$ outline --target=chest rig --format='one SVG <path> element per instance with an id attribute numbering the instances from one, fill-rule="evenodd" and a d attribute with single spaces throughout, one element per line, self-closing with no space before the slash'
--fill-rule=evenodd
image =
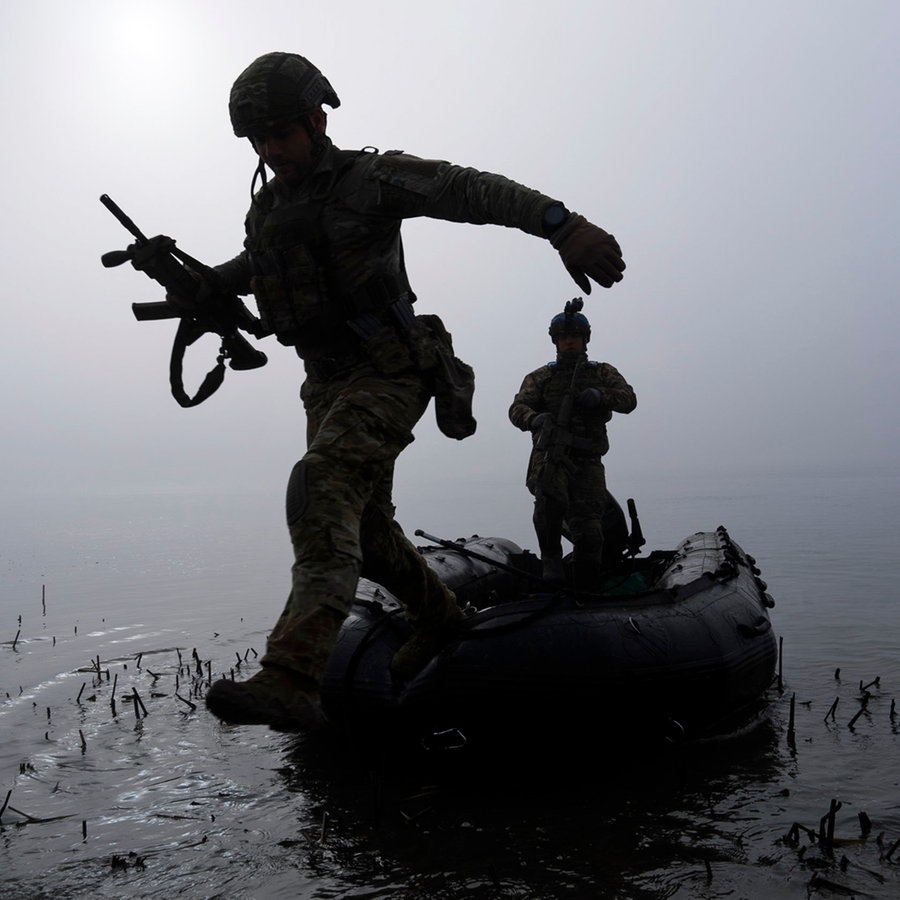
<path id="1" fill-rule="evenodd" d="M 393 242 L 372 227 L 365 217 L 342 202 L 339 188 L 341 180 L 349 173 L 361 151 L 334 151 L 333 169 L 312 176 L 308 190 L 291 198 L 279 198 L 271 188 L 260 198 L 260 205 L 248 234 L 252 272 L 251 285 L 263 322 L 283 344 L 293 346 L 303 359 L 352 355 L 358 344 L 359 322 L 387 322 L 390 307 L 398 301 L 409 303 L 414 301 L 400 255 L 398 272 Z"/>
<path id="2" fill-rule="evenodd" d="M 555 361 L 548 364 L 549 377 L 544 384 L 542 394 L 545 411 L 550 412 L 557 421 L 566 407 L 570 412 L 565 427 L 569 434 L 569 444 L 575 454 L 603 455 L 608 451 L 607 431 L 604 416 L 584 412 L 577 404 L 577 398 L 584 389 L 598 386 L 600 382 L 600 363 L 586 360 L 579 364 L 576 372 L 572 366 L 564 366 Z"/>
<path id="3" fill-rule="evenodd" d="M 556 361 L 547 364 L 547 371 L 549 375 L 544 382 L 542 390 L 543 411 L 549 412 L 557 419 L 565 401 L 568 396 L 577 397 L 581 390 L 596 385 L 596 373 L 598 364 L 592 361 L 585 360 L 580 362 L 576 374 L 574 365 L 562 365 Z"/>

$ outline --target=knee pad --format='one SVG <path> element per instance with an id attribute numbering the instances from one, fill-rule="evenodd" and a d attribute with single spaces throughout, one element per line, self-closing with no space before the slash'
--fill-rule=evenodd
<path id="1" fill-rule="evenodd" d="M 289 477 L 286 495 L 286 515 L 288 528 L 294 525 L 301 517 L 306 509 L 308 501 L 308 492 L 307 488 L 308 476 L 308 466 L 304 460 L 300 460 L 294 466 Z"/>

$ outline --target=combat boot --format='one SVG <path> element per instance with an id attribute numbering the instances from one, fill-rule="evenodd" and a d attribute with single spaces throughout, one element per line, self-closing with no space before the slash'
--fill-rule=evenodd
<path id="1" fill-rule="evenodd" d="M 212 685 L 205 697 L 207 708 L 221 720 L 230 724 L 266 724 L 278 729 L 291 730 L 309 730 L 322 724 L 324 720 L 321 709 L 318 686 L 313 679 L 279 666 L 264 664 L 259 672 L 243 683 L 223 678 Z"/>
<path id="2" fill-rule="evenodd" d="M 542 557 L 542 580 L 554 584 L 564 584 L 566 576 L 564 564 L 561 557 Z"/>
<path id="3" fill-rule="evenodd" d="M 600 593 L 601 589 L 603 568 L 601 555 L 593 553 L 589 555 L 584 553 L 579 553 L 576 548 L 574 563 L 574 583 L 576 591 L 580 593 Z"/>
<path id="4" fill-rule="evenodd" d="M 390 672 L 397 680 L 408 680 L 414 676 L 451 640 L 463 618 L 462 612 L 455 601 L 447 606 L 440 617 L 430 617 L 425 621 L 414 622 L 411 636 L 395 653 L 390 664 Z"/>

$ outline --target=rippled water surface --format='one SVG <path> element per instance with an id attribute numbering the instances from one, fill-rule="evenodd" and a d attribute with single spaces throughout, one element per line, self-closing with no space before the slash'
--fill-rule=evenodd
<path id="1" fill-rule="evenodd" d="M 900 717 L 893 705 L 900 692 L 897 537 L 900 527 L 897 476 L 768 477 L 731 478 L 714 491 L 688 479 L 651 484 L 640 502 L 644 529 L 654 546 L 671 546 L 685 534 L 722 525 L 757 559 L 777 603 L 772 619 L 784 645 L 784 691 L 771 691 L 771 719 L 742 740 L 697 748 L 675 746 L 649 759 L 609 758 L 616 741 L 616 723 L 606 723 L 590 746 L 561 747 L 556 758 L 521 756 L 464 765 L 441 755 L 406 762 L 376 747 L 353 751 L 328 740 L 222 726 L 205 712 L 201 699 L 210 675 L 253 672 L 286 587 L 290 552 L 277 520 L 247 529 L 257 513 L 250 504 L 240 528 L 212 497 L 120 497 L 46 508 L 33 501 L 6 513 L 0 571 L 0 806 L 0 897 L 37 897 L 582 898 L 896 897 L 900 892 Z M 832 848 L 821 844 L 820 826 L 835 801 Z"/>

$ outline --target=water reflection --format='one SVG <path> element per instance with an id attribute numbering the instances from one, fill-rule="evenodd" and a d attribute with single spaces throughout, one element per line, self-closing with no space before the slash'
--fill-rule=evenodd
<path id="1" fill-rule="evenodd" d="M 363 893 L 390 872 L 395 896 L 463 897 L 475 890 L 496 897 L 616 896 L 621 897 L 671 897 L 672 878 L 689 883 L 723 877 L 723 869 L 738 869 L 748 864 L 747 836 L 762 830 L 765 804 L 754 801 L 778 795 L 788 762 L 775 725 L 769 721 L 739 742 L 694 748 L 675 747 L 663 757 L 615 759 L 598 746 L 561 749 L 554 757 L 467 760 L 461 765 L 445 758 L 400 759 L 369 747 L 365 755 L 333 742 L 302 742 L 288 751 L 288 765 L 280 772 L 289 790 L 310 795 L 315 784 L 316 807 L 301 851 L 315 858 L 320 874 L 336 877 Z"/>
<path id="2" fill-rule="evenodd" d="M 5 643 L 0 644 L 0 806 L 10 796 L 0 819 L 0 897 L 161 897 L 383 898 L 656 898 L 856 896 L 896 897 L 900 890 L 900 809 L 895 791 L 899 719 L 890 712 L 900 689 L 893 608 L 897 579 L 896 557 L 885 545 L 897 528 L 846 521 L 847 502 L 798 506 L 797 492 L 786 491 L 781 516 L 772 513 L 781 493 L 765 480 L 756 506 L 729 500 L 727 526 L 760 561 L 777 602 L 772 622 L 785 638 L 786 693 L 773 696 L 773 719 L 735 744 L 672 749 L 660 756 L 611 760 L 604 740 L 533 756 L 512 748 L 495 758 L 455 762 L 439 755 L 403 759 L 387 744 L 354 749 L 324 738 L 302 739 L 261 728 L 227 728 L 214 721 L 201 706 L 203 683 L 263 646 L 270 615 L 250 619 L 250 612 L 283 591 L 282 545 L 268 539 L 245 545 L 250 520 L 223 546 L 222 517 L 188 526 L 172 514 L 172 538 L 122 532 L 122 549 L 104 532 L 93 557 L 81 547 L 45 554 L 53 568 L 5 567 Z M 707 528 L 722 504 L 714 498 L 692 510 L 678 497 L 671 516 L 672 538 L 683 536 L 686 521 Z M 822 848 L 818 829 L 836 800 L 833 847 Z M 186 557 L 182 548 L 200 535 L 210 535 L 204 559 Z M 137 688 L 150 714 L 138 720 L 126 697 Z M 47 543 L 41 527 L 21 539 L 28 551 Z M 796 702 L 794 746 L 785 741 L 791 696 Z M 860 687 L 880 676 L 861 715 Z M 94 678 L 90 662 L 98 657 L 110 677 Z M 810 549 L 810 520 L 824 530 Z M 202 677 L 195 672 L 193 649 L 203 661 Z M 830 480 L 821 490 L 830 497 L 839 486 Z M 46 611 L 41 606 L 42 582 L 47 581 Z M 872 823 L 863 835 L 860 813 Z"/>
<path id="3" fill-rule="evenodd" d="M 388 742 L 351 746 L 327 733 L 306 737 L 279 734 L 264 728 L 228 728 L 174 700 L 175 675 L 186 666 L 173 655 L 153 660 L 155 695 L 146 690 L 147 672 L 134 664 L 118 666 L 120 693 L 139 685 L 150 713 L 139 720 L 131 708 L 109 709 L 110 682 L 97 681 L 93 703 L 54 702 L 49 731 L 43 709 L 13 708 L 20 736 L 18 775 L 7 780 L 14 792 L 0 825 L 0 896 L 13 885 L 26 896 L 172 896 L 174 884 L 182 896 L 518 898 L 591 897 L 637 898 L 743 896 L 792 897 L 814 877 L 891 897 L 892 862 L 882 858 L 900 830 L 900 820 L 868 793 L 875 786 L 864 766 L 855 766 L 837 796 L 844 803 L 836 823 L 837 848 L 826 854 L 813 837 L 835 791 L 832 763 L 851 766 L 847 751 L 873 753 L 856 743 L 868 735 L 822 722 L 835 679 L 797 705 L 795 745 L 785 740 L 790 694 L 772 696 L 773 716 L 740 740 L 696 746 L 672 745 L 665 753 L 622 758 L 600 741 L 529 754 L 510 751 L 487 759 L 441 752 L 402 755 Z M 874 824 L 869 841 L 860 840 L 856 817 L 864 801 Z M 844 679 L 842 703 L 851 703 L 858 686 Z M 3 744 L 5 771 L 10 772 L 9 744 Z"/>

